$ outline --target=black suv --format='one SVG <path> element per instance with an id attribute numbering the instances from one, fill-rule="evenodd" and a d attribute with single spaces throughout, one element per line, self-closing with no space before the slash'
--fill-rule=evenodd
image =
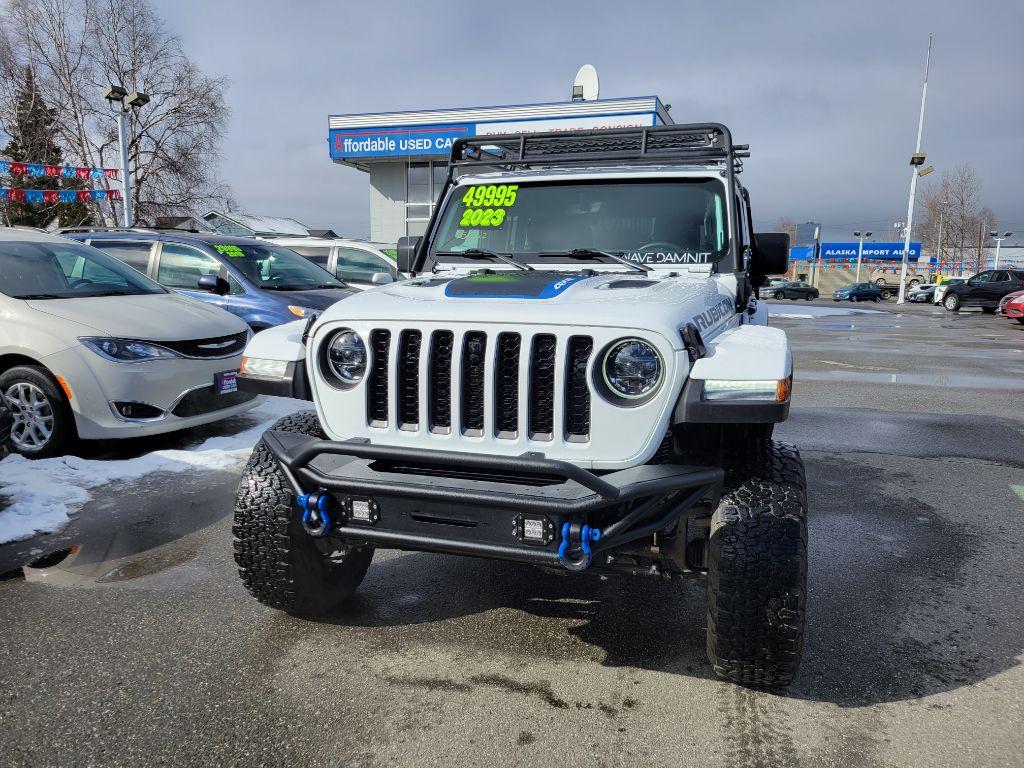
<path id="1" fill-rule="evenodd" d="M 769 294 L 776 299 L 788 299 L 792 300 L 801 299 L 810 300 L 819 298 L 819 290 L 805 282 L 795 281 L 777 287 Z"/>
<path id="2" fill-rule="evenodd" d="M 962 307 L 979 307 L 985 312 L 991 314 L 995 313 L 1002 298 L 1008 294 L 1024 289 L 1024 270 L 1000 269 L 980 272 L 965 282 L 953 285 L 948 289 L 943 299 L 943 305 L 947 311 L 957 311 Z"/>

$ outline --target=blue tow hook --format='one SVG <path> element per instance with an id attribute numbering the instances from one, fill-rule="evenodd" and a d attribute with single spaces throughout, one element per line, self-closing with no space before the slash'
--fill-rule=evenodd
<path id="1" fill-rule="evenodd" d="M 558 560 L 568 570 L 581 571 L 589 567 L 592 561 L 592 553 L 591 542 L 595 542 L 601 539 L 602 533 L 600 529 L 584 525 L 580 528 L 578 523 L 565 522 L 562 527 L 562 538 L 558 551 Z M 570 556 L 570 549 L 575 549 L 574 543 L 578 545 L 578 549 L 583 553 L 578 556 Z M 578 543 L 572 540 L 578 534 Z"/>
<path id="2" fill-rule="evenodd" d="M 297 502 L 302 512 L 301 524 L 308 534 L 314 537 L 323 537 L 328 533 L 331 527 L 331 521 L 329 513 L 331 502 L 331 497 L 326 491 L 317 491 L 319 492 L 297 495 Z"/>

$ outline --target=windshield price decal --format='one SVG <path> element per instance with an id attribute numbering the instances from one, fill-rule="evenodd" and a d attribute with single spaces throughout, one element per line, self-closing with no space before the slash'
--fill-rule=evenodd
<path id="1" fill-rule="evenodd" d="M 483 185 L 469 188 L 461 201 L 464 208 L 459 225 L 461 227 L 500 227 L 506 218 L 506 210 L 516 204 L 518 185 Z"/>
<path id="2" fill-rule="evenodd" d="M 219 252 L 231 258 L 245 258 L 245 254 L 238 245 L 214 245 L 213 247 Z"/>

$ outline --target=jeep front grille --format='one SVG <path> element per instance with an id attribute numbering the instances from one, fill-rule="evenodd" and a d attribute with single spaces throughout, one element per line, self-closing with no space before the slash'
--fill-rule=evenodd
<path id="1" fill-rule="evenodd" d="M 388 401 L 388 364 L 391 334 L 389 330 L 383 329 L 376 329 L 370 335 L 370 370 L 367 385 L 367 412 L 368 420 L 371 426 L 387 426 L 389 414 Z"/>
<path id="2" fill-rule="evenodd" d="M 458 435 L 469 438 L 517 439 L 522 436 L 533 442 L 585 442 L 590 438 L 591 404 L 589 369 L 594 346 L 591 336 L 557 336 L 551 333 L 523 334 L 517 331 L 436 330 L 428 334 L 415 329 L 377 328 L 369 332 L 370 369 L 367 376 L 367 424 L 371 427 L 446 434 L 456 430 Z"/>

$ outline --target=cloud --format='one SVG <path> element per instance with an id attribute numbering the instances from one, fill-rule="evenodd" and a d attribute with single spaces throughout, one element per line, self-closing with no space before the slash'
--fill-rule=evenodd
<path id="1" fill-rule="evenodd" d="M 935 46 L 924 139 L 929 161 L 941 171 L 967 162 L 982 179 L 985 200 L 1006 223 L 1024 222 L 1012 169 L 1024 167 L 1024 106 L 1017 81 L 1024 68 L 1024 52 L 1015 39 L 1024 22 L 1024 8 L 1018 0 L 841 3 L 633 2 L 627 5 L 584 2 L 519 2 L 513 10 L 468 3 L 289 3 L 243 0 L 159 0 L 158 7 L 193 57 L 207 70 L 231 77 L 231 114 L 223 171 L 241 204 L 252 212 L 293 216 L 311 225 L 330 225 L 352 234 L 368 233 L 368 180 L 364 174 L 330 163 L 327 148 L 327 114 L 565 100 L 576 68 L 587 61 L 598 67 L 605 97 L 656 94 L 671 105 L 676 122 L 713 120 L 729 124 L 738 140 L 752 144 L 746 174 L 759 224 L 768 225 L 779 215 L 822 221 L 841 230 L 854 222 L 877 229 L 905 213 L 927 33 L 934 30 Z"/>

